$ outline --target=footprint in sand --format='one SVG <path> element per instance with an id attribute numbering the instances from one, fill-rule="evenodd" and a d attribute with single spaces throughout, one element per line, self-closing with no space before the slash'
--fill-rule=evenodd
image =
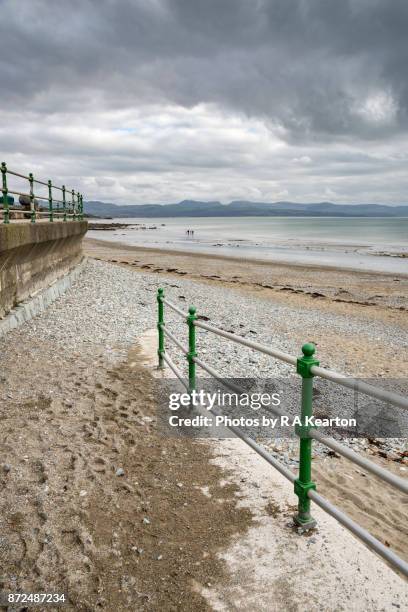
<path id="1" fill-rule="evenodd" d="M 43 463 L 40 459 L 33 461 L 30 466 L 32 474 L 33 474 L 35 479 L 37 480 L 39 484 L 44 484 L 48 479 L 48 477 L 46 473 L 45 467 Z"/>
<path id="2" fill-rule="evenodd" d="M 106 396 L 111 399 L 116 399 L 118 396 L 118 392 L 113 389 L 109 388 L 110 387 L 105 387 L 103 391 Z"/>
<path id="3" fill-rule="evenodd" d="M 106 460 L 101 457 L 95 457 L 92 462 L 92 466 L 91 466 L 93 470 L 94 471 L 98 473 L 106 473 Z"/>

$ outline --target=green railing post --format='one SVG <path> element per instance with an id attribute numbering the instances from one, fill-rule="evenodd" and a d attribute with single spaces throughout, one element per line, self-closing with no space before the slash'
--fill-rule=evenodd
<path id="1" fill-rule="evenodd" d="M 164 302 L 163 304 L 164 296 L 164 288 L 159 288 L 157 293 L 158 311 L 158 322 L 157 326 L 158 330 L 158 367 L 163 370 L 164 366 L 164 361 L 163 356 L 165 352 L 164 337 L 164 332 L 162 328 L 165 324 L 164 319 Z"/>
<path id="2" fill-rule="evenodd" d="M 190 392 L 196 388 L 196 365 L 193 359 L 197 356 L 196 349 L 196 330 L 194 322 L 197 318 L 196 312 L 196 308 L 193 306 L 189 306 L 189 313 L 186 320 L 188 325 L 188 351 L 187 355 L 188 367 L 189 389 Z"/>
<path id="3" fill-rule="evenodd" d="M 311 417 L 313 413 L 313 375 L 310 368 L 315 365 L 319 365 L 319 361 L 314 358 L 315 346 L 311 343 L 307 343 L 302 346 L 303 356 L 297 360 L 297 372 L 302 378 L 301 422 L 302 424 L 296 431 L 300 438 L 299 470 L 299 474 L 294 484 L 294 489 L 295 493 L 298 497 L 298 512 L 294 519 L 296 524 L 306 529 L 310 529 L 316 525 L 316 521 L 312 517 L 310 513 L 310 500 L 307 493 L 311 489 L 316 489 L 316 485 L 312 480 L 312 440 L 309 435 L 310 426 L 306 422 L 307 417 Z"/>
<path id="4" fill-rule="evenodd" d="M 52 188 L 52 181 L 50 180 L 48 180 L 48 192 L 49 212 L 49 221 L 52 222 L 53 222 L 54 218 L 53 217 L 53 207 Z"/>
<path id="5" fill-rule="evenodd" d="M 3 220 L 4 224 L 9 224 L 10 222 L 9 202 L 8 199 L 7 175 L 7 167 L 5 162 L 2 162 L 1 166 L 2 180 L 3 207 Z"/>
<path id="6" fill-rule="evenodd" d="M 59 216 L 60 208 L 60 203 L 59 196 L 56 200 L 56 201 L 55 205 L 53 205 L 56 215 L 57 220 L 59 220 L 60 214 Z"/>
<path id="7" fill-rule="evenodd" d="M 65 222 L 67 221 L 66 202 L 66 189 L 65 185 L 62 186 L 63 202 L 63 221 Z"/>
<path id="8" fill-rule="evenodd" d="M 36 221 L 36 216 L 35 205 L 34 198 L 35 200 L 34 191 L 34 178 L 32 173 L 29 173 L 30 194 L 30 199 L 31 219 L 31 223 L 35 223 Z"/>
<path id="9" fill-rule="evenodd" d="M 83 200 L 83 196 L 81 193 L 81 220 L 85 219 L 84 218 L 84 213 Z"/>
<path id="10" fill-rule="evenodd" d="M 71 203 L 72 207 L 73 221 L 77 220 L 76 219 L 76 215 L 75 200 L 75 193 L 74 189 L 72 189 L 71 194 Z"/>

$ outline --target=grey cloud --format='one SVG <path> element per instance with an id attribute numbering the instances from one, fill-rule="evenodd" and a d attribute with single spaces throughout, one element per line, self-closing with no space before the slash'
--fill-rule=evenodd
<path id="1" fill-rule="evenodd" d="M 321 0 L 290 2 L 283 0 L 154 0 L 148 2 L 136 0 L 89 0 L 67 3 L 42 0 L 7 0 L 2 3 L 2 57 L 1 62 L 3 102 L 35 104 L 37 95 L 42 109 L 50 112 L 55 99 L 60 107 L 75 108 L 79 88 L 88 92 L 87 104 L 98 103 L 107 107 L 145 102 L 170 102 L 190 106 L 204 101 L 218 103 L 250 115 L 258 115 L 283 125 L 292 136 L 322 137 L 326 134 L 359 134 L 367 138 L 406 128 L 408 92 L 405 75 L 408 56 L 406 29 L 408 25 L 408 5 L 405 0 L 343 0 Z M 394 101 L 394 114 L 389 121 L 379 122 L 355 111 L 365 96 L 379 92 L 386 92 Z"/>
<path id="2" fill-rule="evenodd" d="M 167 109 L 167 124 L 176 126 L 175 130 L 168 127 L 161 133 L 155 127 L 163 123 L 163 115 L 140 115 L 140 124 L 153 125 L 138 136 L 131 132 L 129 136 L 108 127 L 116 121 L 113 117 L 106 124 L 106 115 L 81 116 L 81 122 L 62 129 L 55 128 L 66 124 L 66 116 L 49 117 L 43 121 L 34 121 L 32 116 L 0 130 L 2 143 L 7 143 L 7 159 L 9 167 L 23 171 L 33 171 L 37 178 L 52 178 L 58 184 L 64 183 L 81 191 L 90 199 L 106 199 L 123 202 L 166 202 L 189 198 L 218 198 L 224 201 L 248 198 L 267 201 L 279 199 L 309 200 L 316 201 L 329 198 L 342 201 L 403 202 L 408 188 L 408 177 L 406 172 L 407 154 L 395 154 L 400 143 L 376 145 L 369 153 L 365 147 L 336 144 L 309 147 L 283 144 L 278 140 L 271 141 L 261 122 L 248 123 L 226 115 L 217 115 L 213 110 L 205 108 L 189 113 L 184 122 L 188 129 L 180 130 L 180 110 L 171 120 L 171 109 Z M 309 158 L 308 163 L 298 163 L 303 158 Z"/>
<path id="3" fill-rule="evenodd" d="M 405 201 L 408 184 L 406 173 L 408 134 L 408 82 L 405 75 L 408 62 L 408 2 L 402 0 L 95 0 L 0 0 L 0 77 L 2 82 L 0 136 L 5 160 L 68 183 L 70 178 L 92 197 L 101 197 L 101 191 L 117 201 L 170 201 L 187 197 L 231 199 L 249 197 L 270 201 L 282 193 L 299 200 L 324 198 L 326 190 L 342 200 Z"/>

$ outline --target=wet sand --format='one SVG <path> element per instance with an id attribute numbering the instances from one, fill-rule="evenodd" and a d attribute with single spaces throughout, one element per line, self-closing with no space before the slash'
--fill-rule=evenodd
<path id="1" fill-rule="evenodd" d="M 390 330 L 388 344 L 378 342 L 375 331 L 370 335 L 342 335 L 329 325 L 316 324 L 310 329 L 306 326 L 299 332 L 293 329 L 293 335 L 301 344 L 308 333 L 319 344 L 319 349 L 328 354 L 341 351 L 344 357 L 341 363 L 345 363 L 353 375 L 396 377 L 408 377 L 408 315 L 408 276 L 370 273 L 366 272 L 276 264 L 268 262 L 248 261 L 218 256 L 178 253 L 167 250 L 141 248 L 101 240 L 85 239 L 84 244 L 85 253 L 93 258 L 142 271 L 185 278 L 229 288 L 234 291 L 269 300 L 273 303 L 289 305 L 299 311 L 299 318 L 304 311 L 312 311 L 318 313 L 347 317 L 358 331 L 360 321 L 370 324 L 387 326 Z M 285 320 L 276 323 L 285 329 Z"/>
<path id="2" fill-rule="evenodd" d="M 330 300 L 336 309 L 342 308 L 341 304 L 364 306 L 372 308 L 403 312 L 408 312 L 408 266 L 406 275 L 366 272 L 336 268 L 276 263 L 258 260 L 248 260 L 223 256 L 192 253 L 183 253 L 170 250 L 137 247 L 125 244 L 87 238 L 84 242 L 85 253 L 97 259 L 130 264 L 142 269 L 231 284 L 241 288 L 268 289 L 283 294 L 282 299 L 293 299 L 293 295 L 309 297 L 314 300 L 313 307 L 322 299 Z M 401 319 L 408 326 L 408 318 L 404 315 Z M 277 294 L 274 298 L 279 299 Z"/>

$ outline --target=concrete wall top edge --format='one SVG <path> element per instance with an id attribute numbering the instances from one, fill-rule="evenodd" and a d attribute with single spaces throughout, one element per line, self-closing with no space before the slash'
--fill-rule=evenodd
<path id="1" fill-rule="evenodd" d="M 87 232 L 88 226 L 88 221 L 71 221 L 67 222 L 60 222 L 22 223 L 14 223 L 0 225 L 0 253 L 9 250 L 14 249 L 27 244 L 32 244 L 57 240 L 70 237 L 83 235 Z"/>

